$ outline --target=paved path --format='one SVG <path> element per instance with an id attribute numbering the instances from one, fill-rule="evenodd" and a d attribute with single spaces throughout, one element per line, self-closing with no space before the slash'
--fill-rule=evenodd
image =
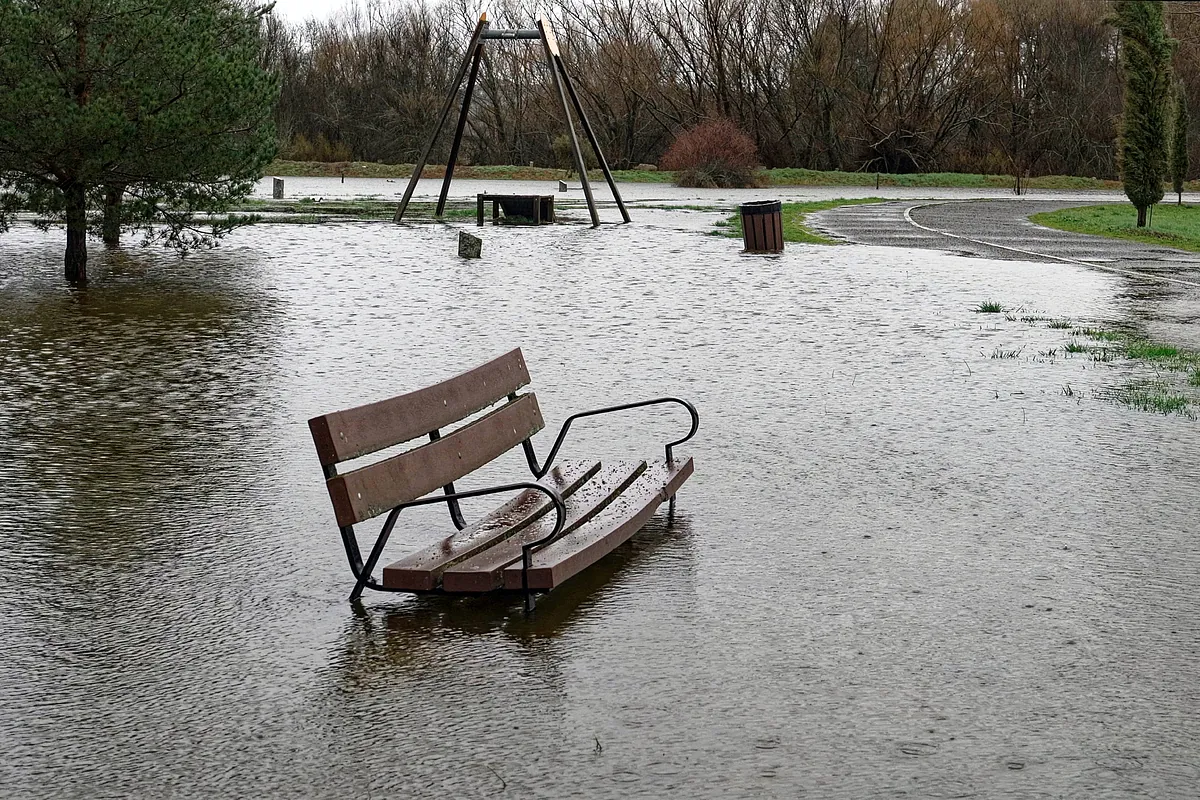
<path id="1" fill-rule="evenodd" d="M 933 249 L 989 258 L 1075 264 L 1120 275 L 1125 279 L 1123 295 L 1135 302 L 1135 313 L 1151 334 L 1193 346 L 1200 345 L 1200 254 L 1126 241 L 1059 231 L 1036 225 L 1027 219 L 1031 214 L 1079 205 L 1095 204 L 1091 201 L 1013 199 L 1009 200 L 943 201 L 901 201 L 836 208 L 809 216 L 809 226 L 828 235 L 861 244 Z"/>

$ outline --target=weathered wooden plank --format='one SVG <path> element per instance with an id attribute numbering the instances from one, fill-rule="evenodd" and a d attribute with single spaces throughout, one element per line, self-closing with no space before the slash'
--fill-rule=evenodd
<path id="1" fill-rule="evenodd" d="M 627 540 L 649 521 L 661 503 L 671 497 L 693 472 L 694 466 L 691 457 L 685 461 L 669 464 L 663 461 L 652 462 L 636 481 L 627 488 L 622 495 L 586 524 L 534 553 L 528 579 L 530 588 L 544 590 L 551 589 L 589 566 Z M 503 588 L 511 590 L 522 590 L 522 568 L 517 562 L 503 570 Z"/>
<path id="2" fill-rule="evenodd" d="M 454 481 L 486 464 L 542 429 L 544 424 L 535 396 L 528 393 L 440 439 L 368 466 L 330 479 L 327 485 L 339 526 L 352 525 L 383 513 L 398 505 L 411 501 Z"/>
<path id="3" fill-rule="evenodd" d="M 533 490 L 525 490 L 496 510 L 474 523 L 446 538 L 384 567 L 382 582 L 386 588 L 413 591 L 435 591 L 445 569 L 473 556 L 504 538 L 518 532 L 548 512 L 553 516 L 553 506 L 546 494 Z M 600 470 L 600 462 L 568 461 L 557 465 L 540 483 L 568 497 Z"/>
<path id="4" fill-rule="evenodd" d="M 544 538 L 553 530 L 555 519 L 554 514 L 546 514 L 523 530 L 474 556 L 446 569 L 442 575 L 442 589 L 447 592 L 484 592 L 500 588 L 503 568 L 520 558 L 523 545 Z M 646 463 L 638 461 L 606 465 L 591 479 L 566 500 L 567 516 L 563 531 L 568 532 L 584 524 L 601 512 L 645 470 Z"/>
<path id="5" fill-rule="evenodd" d="M 429 387 L 381 401 L 309 419 L 310 430 L 323 467 L 358 457 L 419 437 L 463 419 L 497 402 L 531 381 L 521 350 L 517 348 L 487 363 Z"/>

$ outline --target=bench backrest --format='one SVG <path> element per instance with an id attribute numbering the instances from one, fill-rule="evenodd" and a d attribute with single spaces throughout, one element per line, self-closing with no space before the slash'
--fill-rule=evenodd
<path id="1" fill-rule="evenodd" d="M 519 396 L 463 427 L 412 449 L 342 475 L 335 475 L 334 465 L 431 434 L 509 397 L 530 380 L 522 353 L 516 349 L 489 362 L 436 385 L 374 403 L 313 418 L 308 422 L 322 466 L 326 468 L 327 485 L 339 526 L 346 527 L 378 515 L 446 485 L 487 464 L 541 430 L 545 426 L 534 394 Z"/>

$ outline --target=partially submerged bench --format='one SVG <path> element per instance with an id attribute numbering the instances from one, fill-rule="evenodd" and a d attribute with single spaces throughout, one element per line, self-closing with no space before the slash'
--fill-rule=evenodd
<path id="1" fill-rule="evenodd" d="M 672 448 L 692 438 L 698 427 L 698 415 L 691 403 L 669 396 L 573 414 L 564 423 L 543 465 L 538 463 L 530 438 L 545 427 L 535 394 L 517 392 L 531 380 L 520 348 L 485 364 L 430 387 L 371 404 L 312 418 L 309 423 L 355 583 L 350 599 L 357 600 L 365 588 L 396 592 L 486 592 L 494 590 L 524 591 L 527 610 L 533 609 L 533 591 L 548 591 L 592 564 L 627 540 L 649 520 L 664 500 L 673 514 L 676 491 L 693 472 L 692 458 L 677 460 Z M 664 460 L 603 463 L 594 460 L 553 463 L 573 422 L 581 418 L 661 404 L 681 404 L 691 417 L 688 434 L 665 445 Z M 383 568 L 381 580 L 375 577 L 376 568 L 400 512 L 407 507 L 445 502 L 456 532 Z M 457 491 L 453 483 L 520 444 L 533 477 L 487 488 Z M 497 510 L 470 524 L 463 519 L 459 499 L 505 493 L 516 494 Z M 428 437 L 428 443 L 339 475 L 337 465 L 420 437 Z M 367 558 L 363 559 L 353 525 L 387 514 L 386 520 Z M 499 403 L 497 408 L 447 434 L 441 430 Z"/>
<path id="2" fill-rule="evenodd" d="M 554 195 L 528 195 L 479 193 L 477 197 L 477 226 L 483 226 L 485 203 L 491 201 L 493 225 L 497 223 L 502 209 L 507 220 L 524 219 L 530 224 L 537 225 L 555 223 Z"/>

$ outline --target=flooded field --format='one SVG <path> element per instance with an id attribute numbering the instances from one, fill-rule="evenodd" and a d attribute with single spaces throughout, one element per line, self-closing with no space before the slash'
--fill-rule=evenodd
<path id="1" fill-rule="evenodd" d="M 705 234 L 721 214 L 640 209 L 634 226 L 483 228 L 484 259 L 458 260 L 455 226 L 374 223 L 244 228 L 216 250 L 179 259 L 155 250 L 93 251 L 91 288 L 73 293 L 60 282 L 62 235 L 21 226 L 0 238 L 0 483 L 0 795 L 15 797 L 822 797 L 1192 798 L 1200 781 L 1200 619 L 1195 615 L 1200 424 L 1186 416 L 1146 413 L 1106 399 L 1146 367 L 1064 352 L 1070 331 L 971 310 L 985 300 L 1087 325 L 1138 324 L 1148 300 L 1122 276 L 1071 265 L 992 260 L 897 248 L 793 246 L 781 257 L 742 257 L 738 241 Z M 697 460 L 671 528 L 661 516 L 621 550 L 523 616 L 519 600 L 369 595 L 359 612 L 344 601 L 352 585 L 305 421 L 311 416 L 427 384 L 519 345 L 524 349 L 551 435 L 573 410 L 671 393 L 696 403 L 702 429 L 685 451 Z M 581 426 L 562 457 L 651 455 L 685 420 L 652 415 Z M 387 552 L 397 556 L 449 530 L 442 511 L 408 511 Z M 521 473 L 519 452 L 460 484 L 465 488 Z"/>

